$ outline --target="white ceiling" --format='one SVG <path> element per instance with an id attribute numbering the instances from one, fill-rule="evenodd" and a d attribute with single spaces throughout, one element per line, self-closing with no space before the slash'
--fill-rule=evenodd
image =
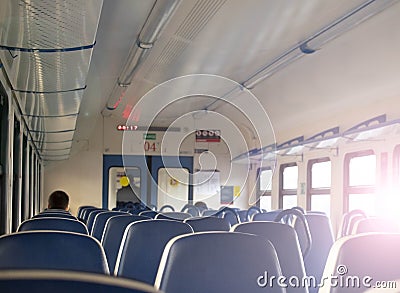
<path id="1" fill-rule="evenodd" d="M 364 2 L 366 0 L 248 0 L 183 0 L 137 73 L 123 100 L 117 109 L 109 113 L 121 122 L 126 120 L 126 114 L 149 89 L 172 78 L 191 74 L 211 74 L 223 76 L 239 83 L 243 82 L 265 65 Z M 287 139 L 297 135 L 309 135 L 333 126 L 349 127 L 375 115 L 386 113 L 389 117 L 400 118 L 400 111 L 396 106 L 400 91 L 400 32 L 400 2 L 389 8 L 327 44 L 321 49 L 296 61 L 257 85 L 252 91 L 269 115 L 278 139 Z M 153 5 L 152 1 L 134 0 L 105 0 L 103 6 L 85 92 L 81 105 L 74 141 L 90 137 L 93 127 L 100 117 L 131 46 L 139 33 Z M 211 102 L 209 97 L 200 101 L 181 103 L 167 109 L 158 116 L 157 124 L 166 126 L 178 116 L 193 110 L 202 109 Z M 230 112 L 221 105 L 216 110 Z"/>

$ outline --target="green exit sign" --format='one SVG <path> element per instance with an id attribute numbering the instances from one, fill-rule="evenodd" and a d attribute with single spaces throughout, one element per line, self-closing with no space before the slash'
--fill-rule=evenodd
<path id="1" fill-rule="evenodd" d="M 143 136 L 144 139 L 147 140 L 156 140 L 156 133 L 144 133 Z"/>

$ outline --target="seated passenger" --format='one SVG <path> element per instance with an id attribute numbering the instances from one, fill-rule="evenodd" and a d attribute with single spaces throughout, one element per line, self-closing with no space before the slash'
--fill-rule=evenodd
<path id="1" fill-rule="evenodd" d="M 47 211 L 54 209 L 69 211 L 69 197 L 67 193 L 63 191 L 59 190 L 58 190 L 51 193 L 48 199 L 48 206 Z"/>

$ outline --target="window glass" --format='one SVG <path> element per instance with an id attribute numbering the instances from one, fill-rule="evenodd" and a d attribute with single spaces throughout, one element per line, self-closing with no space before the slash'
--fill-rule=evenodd
<path id="1" fill-rule="evenodd" d="M 375 195 L 371 193 L 363 193 L 361 194 L 349 194 L 349 210 L 360 209 L 364 211 L 368 216 L 372 216 L 376 215 L 376 208 Z"/>
<path id="2" fill-rule="evenodd" d="M 283 173 L 283 188 L 284 190 L 293 189 L 297 189 L 298 177 L 298 167 L 297 165 L 295 166 L 289 166 L 284 168 Z"/>
<path id="3" fill-rule="evenodd" d="M 265 195 L 260 197 L 260 208 L 263 209 L 268 210 L 266 211 L 271 211 L 272 209 L 272 198 L 271 196 L 267 196 Z"/>
<path id="4" fill-rule="evenodd" d="M 312 176 L 312 188 L 330 188 L 331 184 L 331 161 L 326 161 L 324 162 L 317 162 L 312 164 L 311 172 Z"/>
<path id="5" fill-rule="evenodd" d="M 141 179 L 140 168 L 136 167 L 113 167 L 109 169 L 109 208 L 119 207 L 120 208 L 129 203 L 129 202 L 134 203 L 138 202 L 137 199 L 141 199 L 141 191 L 140 187 Z"/>
<path id="6" fill-rule="evenodd" d="M 330 214 L 330 201 L 331 199 L 330 194 L 313 194 L 311 198 L 311 210 L 314 211 L 318 211 L 325 212 L 325 213 L 329 218 Z"/>
<path id="7" fill-rule="evenodd" d="M 293 195 L 287 195 L 283 196 L 283 204 L 282 208 L 285 209 L 289 209 L 293 207 L 297 206 L 297 196 Z"/>
<path id="8" fill-rule="evenodd" d="M 273 173 L 271 169 L 265 169 L 267 170 L 262 170 L 260 174 L 260 191 L 271 191 L 272 189 L 272 177 Z"/>
<path id="9" fill-rule="evenodd" d="M 375 185 L 376 177 L 376 155 L 369 155 L 365 156 L 362 156 L 351 158 L 349 166 L 349 180 L 350 186 L 362 186 Z"/>

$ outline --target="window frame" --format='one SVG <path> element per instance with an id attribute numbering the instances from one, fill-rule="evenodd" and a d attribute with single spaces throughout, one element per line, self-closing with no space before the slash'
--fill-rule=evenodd
<path id="1" fill-rule="evenodd" d="M 283 197 L 286 196 L 296 196 L 297 198 L 298 183 L 297 181 L 297 185 L 296 189 L 283 189 L 283 184 L 284 180 L 283 175 L 285 168 L 296 166 L 298 172 L 298 166 L 296 162 L 293 162 L 289 163 L 281 164 L 279 168 L 279 209 L 282 209 L 283 207 Z"/>
<path id="2" fill-rule="evenodd" d="M 332 183 L 329 188 L 313 188 L 312 185 L 312 168 L 314 164 L 326 162 L 332 162 L 329 157 L 321 157 L 323 158 L 319 158 L 313 159 L 308 161 L 307 166 L 307 184 L 306 205 L 306 209 L 311 211 L 312 207 L 312 195 L 316 195 L 331 194 L 331 189 Z M 331 179 L 332 177 L 332 164 L 331 166 Z"/>
<path id="3" fill-rule="evenodd" d="M 256 206 L 261 207 L 261 197 L 268 196 L 270 197 L 271 201 L 271 209 L 272 207 L 272 179 L 274 175 L 274 169 L 270 166 L 267 167 L 262 167 L 257 169 L 257 194 L 256 192 L 257 196 Z M 271 179 L 271 190 L 261 190 L 261 173 L 264 171 L 266 171 L 269 170 L 272 172 Z"/>
<path id="4" fill-rule="evenodd" d="M 375 155 L 377 158 L 377 154 L 371 149 L 365 150 L 348 153 L 346 154 L 344 159 L 343 186 L 343 208 L 344 212 L 349 212 L 349 206 L 350 194 L 369 194 L 374 193 L 375 195 L 377 189 L 376 185 L 354 186 L 350 186 L 350 161 L 357 157 L 362 157 L 371 155 Z"/>

